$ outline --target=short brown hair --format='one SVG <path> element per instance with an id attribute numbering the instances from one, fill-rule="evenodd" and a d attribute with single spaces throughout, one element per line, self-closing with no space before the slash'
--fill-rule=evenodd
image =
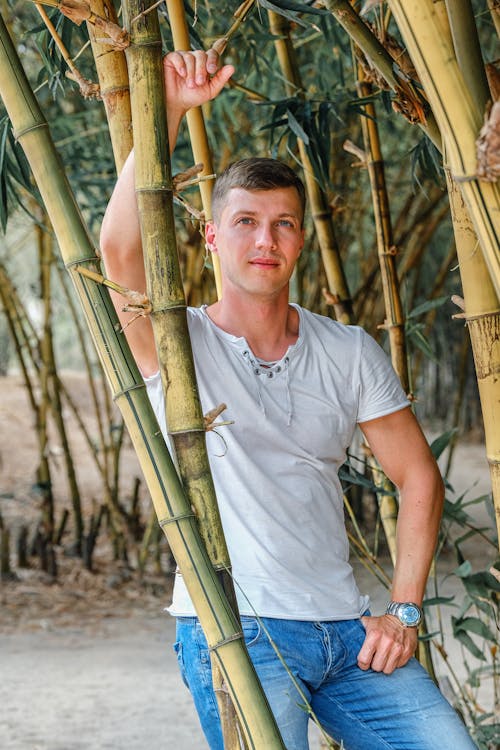
<path id="1" fill-rule="evenodd" d="M 298 194 L 302 211 L 301 221 L 303 221 L 306 199 L 305 190 L 302 181 L 291 168 L 281 161 L 270 158 L 263 158 L 253 157 L 237 161 L 229 165 L 216 179 L 212 197 L 212 211 L 215 222 L 219 220 L 229 192 L 233 188 L 240 188 L 250 191 L 262 191 L 290 187 L 295 188 Z"/>

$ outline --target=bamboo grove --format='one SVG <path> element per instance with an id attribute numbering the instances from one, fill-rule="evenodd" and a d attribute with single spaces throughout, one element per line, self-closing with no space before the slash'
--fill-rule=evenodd
<path id="1" fill-rule="evenodd" d="M 43 566 L 57 576 L 57 552 L 64 540 L 92 569 L 92 555 L 105 520 L 116 559 L 146 566 L 150 544 L 159 542 L 157 521 L 185 578 L 210 645 L 221 704 L 227 748 L 271 748 L 283 745 L 242 644 L 228 558 L 204 444 L 206 421 L 199 404 L 184 307 L 214 300 L 220 289 L 218 269 L 207 259 L 199 224 L 210 215 L 211 178 L 238 155 L 277 154 L 302 171 L 308 194 L 308 242 L 292 280 L 292 296 L 298 303 L 349 324 L 360 323 L 385 345 L 408 396 L 425 420 L 446 397 L 447 405 L 437 416 L 448 437 L 438 442 L 436 452 L 447 449 L 450 468 L 456 430 L 463 429 L 471 387 L 478 389 L 480 407 L 474 421 L 483 425 L 497 524 L 500 529 L 500 308 L 499 193 L 500 157 L 498 4 L 467 0 L 378 1 L 261 2 L 188 4 L 175 0 L 159 4 L 124 3 L 121 9 L 108 0 L 32 3 L 3 1 L 0 52 L 0 92 L 7 115 L 2 119 L 0 207 L 3 230 L 15 220 L 17 205 L 24 205 L 36 249 L 42 325 L 36 328 L 13 279 L 8 253 L 0 258 L 0 296 L 4 321 L 35 419 L 39 456 L 40 519 L 36 538 Z M 148 282 L 147 297 L 139 299 L 106 279 L 94 241 L 110 190 L 133 144 L 136 156 L 136 184 Z M 224 93 L 202 111 L 191 111 L 170 165 L 161 74 L 162 50 L 214 46 L 238 71 Z M 110 288 L 140 315 L 150 308 L 177 462 L 175 467 L 158 431 L 141 379 L 108 298 Z M 387 546 L 393 559 L 397 497 L 363 447 L 346 473 L 346 508 L 351 520 L 352 550 L 379 579 L 387 579 L 376 558 L 377 534 L 374 548 L 361 531 L 361 495 L 368 486 L 376 499 Z M 58 371 L 52 301 L 56 283 L 76 332 L 82 368 L 87 374 L 98 434 L 93 436 Z M 101 481 L 101 503 L 86 517 L 63 411 L 71 410 L 83 434 Z M 138 519 L 138 485 L 129 508 L 120 493 L 120 454 L 128 432 L 136 450 L 155 512 L 141 525 Z M 53 421 L 63 452 L 70 490 L 68 506 L 62 511 L 52 491 L 47 421 Z M 491 568 L 481 579 L 493 612 L 498 591 L 494 539 L 490 536 Z M 10 532 L 0 514 L 2 574 L 10 571 Z M 465 373 L 469 348 L 473 352 L 475 379 Z M 182 190 L 174 170 L 196 186 Z M 440 361 L 435 394 L 428 385 Z M 100 359 L 90 351 L 87 325 Z M 26 557 L 26 528 L 18 554 Z M 457 625 L 455 637 L 471 638 Z M 161 237 L 161 251 L 150 238 Z"/>

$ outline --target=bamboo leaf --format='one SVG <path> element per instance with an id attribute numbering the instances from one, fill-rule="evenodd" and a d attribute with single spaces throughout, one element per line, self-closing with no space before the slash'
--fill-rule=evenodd
<path id="1" fill-rule="evenodd" d="M 455 638 L 459 641 L 478 659 L 482 661 L 487 661 L 484 655 L 482 652 L 467 633 L 462 630 L 455 630 L 455 627 L 453 627 L 453 634 Z M 452 621 L 456 618 L 452 618 Z"/>
<path id="2" fill-rule="evenodd" d="M 285 15 L 292 20 L 297 20 L 294 14 L 301 13 L 311 14 L 321 16 L 329 16 L 330 14 L 328 10 L 315 7 L 306 3 L 301 3 L 294 0 L 274 0 L 274 2 L 270 2 L 270 0 L 258 0 L 259 4 L 260 5 L 281 15 Z M 284 13 L 284 11 L 292 11 L 291 15 Z"/>
<path id="3" fill-rule="evenodd" d="M 423 324 L 410 324 L 406 320 L 406 334 L 408 338 L 412 340 L 415 345 L 430 359 L 434 362 L 438 363 L 439 361 L 436 355 L 432 349 L 428 340 L 423 333 Z"/>
<path id="4" fill-rule="evenodd" d="M 465 560 L 454 572 L 457 576 L 461 578 L 465 578 L 471 575 L 472 571 L 472 566 L 469 560 Z"/>
<path id="5" fill-rule="evenodd" d="M 3 231 L 5 232 L 7 221 L 8 212 L 7 207 L 7 181 L 5 173 L 6 152 L 7 138 L 7 133 L 10 126 L 10 122 L 6 116 L 3 120 L 3 126 L 0 138 L 0 221 Z"/>
<path id="6" fill-rule="evenodd" d="M 411 311 L 407 313 L 407 319 L 411 319 L 419 316 L 431 310 L 439 308 L 449 300 L 449 296 L 443 296 L 432 300 L 429 300 L 421 304 L 416 307 Z"/>
<path id="7" fill-rule="evenodd" d="M 462 525 L 471 520 L 469 515 L 464 511 L 462 505 L 458 502 L 453 503 L 446 499 L 445 498 L 443 513 L 443 517 L 447 519 L 451 520 Z"/>
<path id="8" fill-rule="evenodd" d="M 292 112 L 288 108 L 287 111 L 288 123 L 293 133 L 299 138 L 303 141 L 306 146 L 310 143 L 309 137 L 301 126 Z"/>
<path id="9" fill-rule="evenodd" d="M 452 606 L 456 606 L 455 601 L 455 596 L 453 595 L 448 597 L 444 596 L 438 596 L 430 598 L 424 600 L 423 605 L 424 608 L 427 607 L 445 604 L 451 604 Z"/>
<path id="10" fill-rule="evenodd" d="M 457 432 L 457 427 L 444 433 L 433 441 L 430 446 L 432 452 L 436 460 L 438 459 L 449 444 L 452 439 Z"/>
<path id="11" fill-rule="evenodd" d="M 469 617 L 454 621 L 454 631 L 455 633 L 461 630 L 475 634 L 486 640 L 494 642 L 496 641 L 495 637 L 492 631 L 483 621 L 476 617 Z"/>

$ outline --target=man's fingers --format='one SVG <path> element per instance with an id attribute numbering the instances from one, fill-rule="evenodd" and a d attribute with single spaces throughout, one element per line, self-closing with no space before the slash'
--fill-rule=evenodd
<path id="1" fill-rule="evenodd" d="M 359 667 L 363 670 L 368 670 L 371 666 L 373 657 L 375 653 L 375 647 L 370 644 L 370 642 L 365 640 L 361 649 L 358 654 L 357 661 Z"/>
<path id="2" fill-rule="evenodd" d="M 371 669 L 389 674 L 399 667 L 404 666 L 414 653 L 416 647 L 417 633 L 411 629 L 405 629 L 397 621 L 393 621 L 389 615 L 380 617 L 362 617 L 361 619 L 366 631 L 366 637 L 358 655 L 358 666 L 364 670 Z"/>
<path id="3" fill-rule="evenodd" d="M 219 63 L 219 55 L 214 49 L 210 48 L 207 52 L 207 69 L 210 74 L 213 75 L 217 72 L 217 70 Z"/>
<path id="4" fill-rule="evenodd" d="M 171 52 L 163 58 L 163 62 L 165 70 L 170 64 L 175 69 L 179 76 L 185 79 L 187 72 L 183 54 L 179 52 Z"/>
<path id="5" fill-rule="evenodd" d="M 224 65 L 210 80 L 210 85 L 211 95 L 213 99 L 222 89 L 233 74 L 234 72 L 234 67 L 231 65 Z"/>

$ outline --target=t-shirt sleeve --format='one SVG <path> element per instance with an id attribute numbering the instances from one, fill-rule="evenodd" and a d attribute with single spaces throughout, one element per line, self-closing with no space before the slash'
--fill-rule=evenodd
<path id="1" fill-rule="evenodd" d="M 359 368 L 359 389 L 357 423 L 359 423 L 384 416 L 409 406 L 409 401 L 403 390 L 399 379 L 392 367 L 390 360 L 380 346 L 366 332 L 362 331 Z"/>
<path id="2" fill-rule="evenodd" d="M 154 375 L 144 378 L 147 392 L 154 412 L 163 435 L 168 444 L 168 438 L 166 422 L 165 404 L 160 373 L 158 370 Z"/>

